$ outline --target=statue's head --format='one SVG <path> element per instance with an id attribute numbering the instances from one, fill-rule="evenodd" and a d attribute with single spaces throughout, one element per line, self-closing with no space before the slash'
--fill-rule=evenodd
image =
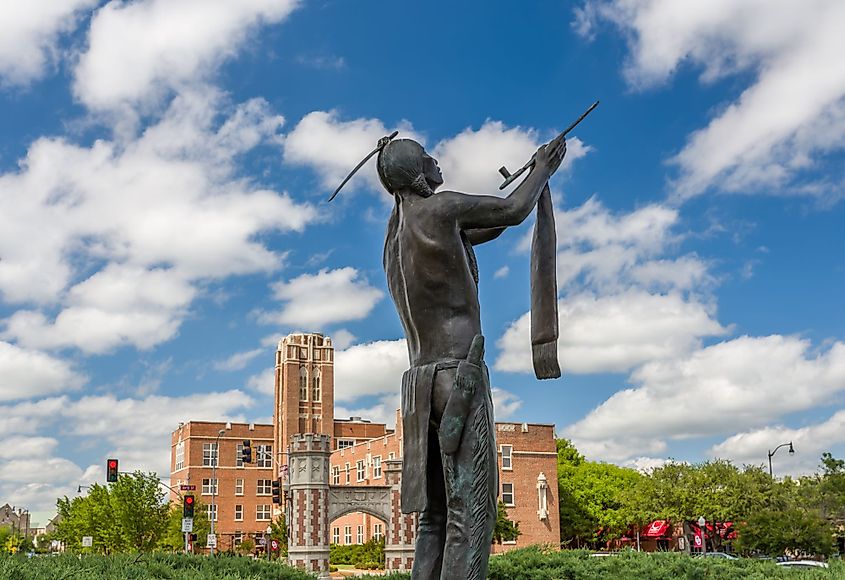
<path id="1" fill-rule="evenodd" d="M 377 164 L 377 172 L 384 187 L 392 194 L 402 190 L 410 190 L 424 197 L 430 196 L 443 182 L 442 174 L 435 159 L 428 155 L 420 144 L 410 139 L 399 139 L 388 142 L 378 155 Z"/>

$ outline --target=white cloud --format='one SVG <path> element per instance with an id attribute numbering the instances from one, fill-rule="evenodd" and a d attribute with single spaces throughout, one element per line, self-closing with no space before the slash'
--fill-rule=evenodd
<path id="1" fill-rule="evenodd" d="M 345 350 L 335 351 L 335 399 L 340 402 L 351 402 L 363 396 L 399 393 L 402 375 L 410 366 L 406 343 L 403 339 L 392 341 L 379 341 L 352 346 Z"/>
<path id="2" fill-rule="evenodd" d="M 389 428 L 395 428 L 397 416 L 397 411 L 400 405 L 400 396 L 397 389 L 397 392 L 379 397 L 378 402 L 370 406 L 353 408 L 342 406 L 335 406 L 335 416 L 339 418 L 357 417 L 377 423 L 383 423 Z"/>
<path id="3" fill-rule="evenodd" d="M 740 464 L 766 464 L 769 452 L 782 443 L 793 442 L 795 454 L 790 456 L 787 448 L 780 449 L 773 458 L 773 472 L 780 475 L 786 474 L 795 475 L 816 472 L 822 453 L 831 451 L 832 446 L 845 442 L 845 410 L 840 410 L 825 421 L 798 428 L 791 428 L 780 425 L 769 426 L 759 429 L 738 433 L 711 447 L 707 453 L 714 457 L 731 460 Z"/>
<path id="4" fill-rule="evenodd" d="M 498 269 L 494 274 L 494 279 L 502 279 L 506 278 L 509 274 L 510 270 L 508 266 L 506 265 Z"/>
<path id="5" fill-rule="evenodd" d="M 240 370 L 244 368 L 252 361 L 259 356 L 268 352 L 263 348 L 252 349 L 252 350 L 235 353 L 224 360 L 215 362 L 213 366 L 216 370 L 231 371 Z"/>
<path id="6" fill-rule="evenodd" d="M 650 294 L 638 289 L 607 296 L 598 296 L 588 293 L 573 295 L 559 302 L 560 337 L 558 344 L 559 359 L 564 373 L 624 372 L 647 362 L 682 355 L 696 348 L 704 337 L 724 334 L 725 330 L 711 315 L 710 308 L 700 302 L 688 301 L 678 294 Z M 509 372 L 531 372 L 530 314 L 525 314 L 510 326 L 496 344 L 501 351 L 493 366 L 498 370 Z"/>
<path id="7" fill-rule="evenodd" d="M 316 210 L 237 176 L 236 157 L 273 138 L 283 119 L 272 114 L 265 101 L 255 100 L 238 105 L 221 122 L 216 119 L 225 109 L 220 94 L 211 91 L 178 96 L 160 121 L 130 142 L 99 141 L 85 148 L 57 138 L 42 138 L 32 144 L 18 171 L 0 175 L 0 201 L 5 209 L 0 218 L 0 294 L 6 302 L 63 306 L 52 320 L 39 310 L 19 311 L 7 321 L 6 337 L 42 347 L 75 346 L 88 352 L 106 352 L 125 343 L 146 349 L 174 336 L 189 308 L 205 282 L 243 274 L 273 271 L 281 267 L 285 254 L 271 251 L 256 236 L 269 231 L 300 231 L 317 217 Z M 78 283 L 77 279 L 84 272 L 87 278 Z"/>
<path id="8" fill-rule="evenodd" d="M 340 329 L 331 333 L 331 335 L 334 347 L 339 350 L 344 350 L 351 346 L 356 342 L 357 338 L 356 336 L 346 329 Z"/>
<path id="9" fill-rule="evenodd" d="M 688 62 L 701 68 L 704 83 L 738 73 L 751 73 L 753 80 L 735 101 L 722 108 L 705 127 L 691 134 L 684 148 L 672 160 L 681 169 L 675 192 L 681 197 L 695 196 L 714 186 L 729 191 L 783 191 L 802 170 L 813 166 L 825 153 L 845 147 L 845 69 L 841 65 L 841 56 L 845 51 L 845 40 L 840 24 L 845 18 L 845 4 L 837 0 L 816 0 L 802 4 L 787 0 L 719 0 L 689 4 L 672 0 L 611 0 L 587 3 L 578 14 L 578 28 L 588 36 L 593 33 L 596 18 L 610 20 L 626 34 L 631 52 L 625 73 L 630 84 L 641 87 L 663 83 Z M 822 192 L 830 189 L 823 183 L 808 187 L 793 187 L 795 193 Z"/>
<path id="10" fill-rule="evenodd" d="M 319 174 L 327 195 L 337 187 L 343 179 L 367 153 L 374 149 L 379 139 L 395 130 L 387 128 L 379 119 L 357 119 L 350 121 L 339 120 L 337 111 L 314 111 L 303 117 L 293 130 L 284 137 L 284 161 L 289 164 L 309 166 Z M 366 183 L 372 190 L 381 191 L 373 160 L 363 167 L 343 190 L 347 194 L 359 184 Z M 407 138 L 416 140 L 424 144 L 423 138 L 416 134 L 408 122 L 404 121 L 394 128 L 400 131 L 398 138 Z"/>
<path id="11" fill-rule="evenodd" d="M 522 406 L 523 402 L 517 395 L 506 390 L 495 387 L 491 389 L 492 393 L 492 398 L 494 406 L 494 416 L 497 421 L 504 420 L 512 417 Z"/>
<path id="12" fill-rule="evenodd" d="M 275 369 L 271 367 L 251 376 L 247 380 L 247 387 L 252 390 L 273 397 L 275 394 Z"/>
<path id="13" fill-rule="evenodd" d="M 170 93 L 207 80 L 225 60 L 232 59 L 260 25 L 277 23 L 285 19 L 299 4 L 296 0 L 140 0 L 133 2 L 112 1 L 96 12 L 91 23 L 87 49 L 80 57 L 75 73 L 74 92 L 81 101 L 94 109 L 109 109 L 125 105 L 152 105 Z"/>
<path id="14" fill-rule="evenodd" d="M 56 439 L 48 437 L 26 437 L 19 436 L 4 438 L 4 443 L 0 450 L 0 460 L 9 460 L 17 458 L 47 456 L 52 454 L 53 450 L 57 447 L 58 443 Z"/>
<path id="15" fill-rule="evenodd" d="M 675 359 L 654 361 L 644 365 L 630 376 L 635 386 L 616 393 L 578 422 L 567 427 L 565 432 L 575 438 L 597 445 L 619 441 L 619 433 L 625 433 L 625 440 L 659 441 L 720 434 L 733 431 L 739 425 L 753 427 L 766 425 L 786 414 L 814 407 L 829 401 L 833 395 L 845 389 L 845 344 L 838 342 L 825 351 L 814 350 L 809 340 L 773 335 L 765 337 L 741 337 L 713 345 Z M 628 457 L 638 452 L 638 446 L 627 444 Z"/>
<path id="16" fill-rule="evenodd" d="M 436 145 L 432 154 L 438 161 L 443 173 L 444 181 L 443 189 L 483 194 L 499 194 L 499 186 L 503 179 L 497 169 L 505 165 L 511 172 L 515 171 L 527 162 L 541 144 L 536 130 L 518 127 L 508 128 L 499 121 L 487 120 L 477 131 L 469 127 L 454 137 L 443 140 Z M 590 149 L 577 138 L 570 138 L 567 142 L 567 153 L 562 166 L 562 172 L 566 170 L 574 161 L 584 156 Z"/>
<path id="17" fill-rule="evenodd" d="M 64 33 L 71 32 L 76 26 L 83 12 L 97 4 L 98 0 L 29 0 L 25 2 L 8 1 L 0 3 L 0 85 L 26 85 L 44 75 L 49 64 L 57 61 L 60 50 L 58 44 L 60 36 Z"/>
<path id="18" fill-rule="evenodd" d="M 23 348 L 0 340 L 0 401 L 6 401 L 36 397 L 75 390 L 81 387 L 87 381 L 86 377 L 77 371 L 71 364 L 38 351 Z"/>
<path id="19" fill-rule="evenodd" d="M 368 316 L 375 304 L 383 297 L 383 292 L 369 285 L 356 268 L 347 267 L 333 270 L 324 269 L 315 274 L 304 274 L 287 282 L 281 281 L 273 285 L 274 297 L 286 303 L 279 312 L 261 314 L 260 318 L 263 322 L 302 327 L 314 330 L 320 329 L 332 323 L 363 319 Z"/>

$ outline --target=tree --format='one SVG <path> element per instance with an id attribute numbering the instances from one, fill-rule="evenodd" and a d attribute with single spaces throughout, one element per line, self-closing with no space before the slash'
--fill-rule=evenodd
<path id="1" fill-rule="evenodd" d="M 64 542 L 67 549 L 74 552 L 96 552 L 109 553 L 131 551 L 149 552 L 158 545 L 167 528 L 169 507 L 164 501 L 166 494 L 160 489 L 157 475 L 138 472 L 130 475 L 121 475 L 118 480 L 109 487 L 95 484 L 90 488 L 87 496 L 70 499 L 64 497 L 57 500 L 57 509 L 60 516 L 56 531 L 56 537 Z M 93 541 L 92 548 L 82 548 L 82 536 L 91 536 Z"/>
<path id="2" fill-rule="evenodd" d="M 286 557 L 288 553 L 288 530 L 284 513 L 280 514 L 276 520 L 271 523 L 272 530 L 270 536 L 270 540 L 276 539 L 280 545 L 278 557 Z"/>
<path id="3" fill-rule="evenodd" d="M 493 542 L 501 545 L 503 541 L 515 541 L 522 532 L 519 529 L 519 524 L 509 519 L 505 504 L 500 499 L 498 503 L 496 523 L 494 529 Z"/>
<path id="4" fill-rule="evenodd" d="M 184 549 L 185 535 L 182 531 L 182 521 L 183 511 L 181 503 L 173 502 L 169 507 L 168 520 L 165 532 L 160 538 L 158 548 L 173 551 L 180 551 Z M 194 548 L 204 548 L 206 543 L 207 535 L 210 531 L 210 522 L 207 516 L 207 510 L 200 500 L 196 500 L 193 522 L 193 533 L 197 535 L 197 539 L 193 544 Z"/>
<path id="5" fill-rule="evenodd" d="M 746 521 L 739 525 L 737 547 L 744 552 L 761 552 L 771 556 L 777 556 L 789 551 L 793 552 L 829 556 L 833 551 L 833 530 L 829 522 L 824 518 L 819 510 L 804 509 L 799 507 L 792 507 L 786 510 L 767 508 L 749 515 Z"/>

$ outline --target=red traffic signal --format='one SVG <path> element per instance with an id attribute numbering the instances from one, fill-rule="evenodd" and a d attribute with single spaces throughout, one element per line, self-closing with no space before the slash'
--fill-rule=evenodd
<path id="1" fill-rule="evenodd" d="M 194 518 L 195 499 L 193 495 L 186 495 L 183 499 L 183 518 Z"/>
<path id="2" fill-rule="evenodd" d="M 118 464 L 118 459 L 107 459 L 107 475 L 106 482 L 111 483 L 117 482 L 119 473 Z"/>

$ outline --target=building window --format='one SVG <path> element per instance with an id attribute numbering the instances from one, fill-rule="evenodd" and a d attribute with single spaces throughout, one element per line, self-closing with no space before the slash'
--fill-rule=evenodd
<path id="1" fill-rule="evenodd" d="M 218 482 L 217 478 L 212 479 L 208 478 L 204 478 L 202 481 L 202 488 L 201 495 L 218 495 Z"/>
<path id="2" fill-rule="evenodd" d="M 243 521 L 243 505 L 239 504 L 235 505 L 234 513 L 234 517 L 235 521 Z"/>
<path id="3" fill-rule="evenodd" d="M 177 443 L 175 453 L 175 471 L 178 471 L 184 468 L 184 442 L 181 441 Z"/>
<path id="4" fill-rule="evenodd" d="M 239 442 L 236 446 L 236 456 L 235 465 L 240 468 L 244 467 L 243 458 L 243 444 Z"/>
<path id="5" fill-rule="evenodd" d="M 340 485 L 340 467 L 338 466 L 333 466 L 332 469 L 332 481 L 333 485 Z"/>
<path id="6" fill-rule="evenodd" d="M 267 445 L 257 445 L 256 450 L 256 459 L 257 467 L 262 468 L 272 468 L 272 445 Z"/>
<path id="7" fill-rule="evenodd" d="M 502 466 L 502 470 L 509 471 L 513 469 L 512 465 L 512 461 L 513 447 L 510 445 L 501 445 Z"/>
<path id="8" fill-rule="evenodd" d="M 203 467 L 216 467 L 218 464 L 218 447 L 217 443 L 204 443 L 203 446 Z"/>
<path id="9" fill-rule="evenodd" d="M 322 351 L 319 349 L 314 349 L 314 354 L 313 352 L 314 360 L 320 361 L 321 359 L 321 355 Z"/>
<path id="10" fill-rule="evenodd" d="M 216 504 L 214 505 L 207 505 L 206 508 L 207 514 L 207 518 L 211 521 L 217 521 L 217 511 L 218 505 Z"/>
<path id="11" fill-rule="evenodd" d="M 308 392 L 307 371 L 305 366 L 300 366 L 300 401 L 308 401 Z"/>
<path id="12" fill-rule="evenodd" d="M 383 536 L 383 525 L 379 523 L 375 524 L 374 523 L 373 534 L 373 538 L 377 540 L 380 540 Z"/>
<path id="13" fill-rule="evenodd" d="M 515 505 L 514 500 L 514 487 L 513 483 L 502 483 L 502 500 L 505 505 L 511 507 Z"/>
<path id="14" fill-rule="evenodd" d="M 305 347 L 301 347 L 300 350 L 300 358 L 304 358 L 303 359 L 307 358 L 307 350 Z"/>
<path id="15" fill-rule="evenodd" d="M 345 526 L 344 529 L 344 544 L 349 545 L 353 544 L 352 543 L 352 534 L 351 530 L 352 530 L 351 526 Z"/>
<path id="16" fill-rule="evenodd" d="M 346 484 L 350 484 L 351 482 L 351 476 L 350 463 L 346 462 L 348 463 L 345 463 L 345 476 Z"/>
<path id="17" fill-rule="evenodd" d="M 340 528 L 338 527 L 333 527 L 332 532 L 332 543 L 335 544 L 339 544 L 340 540 Z"/>
<path id="18" fill-rule="evenodd" d="M 320 370 L 315 367 L 312 372 L 312 401 L 317 402 L 321 402 L 321 377 Z"/>
<path id="19" fill-rule="evenodd" d="M 238 530 L 240 531 L 236 531 L 233 537 L 233 542 L 235 546 L 240 546 L 243 540 L 243 531 Z"/>
<path id="20" fill-rule="evenodd" d="M 373 456 L 373 479 L 381 479 L 382 475 L 381 456 Z"/>
<path id="21" fill-rule="evenodd" d="M 337 446 L 338 444 L 338 449 L 343 449 L 348 448 L 354 446 L 355 442 L 354 440 L 348 439 L 338 439 Z"/>
<path id="22" fill-rule="evenodd" d="M 256 494 L 260 496 L 271 495 L 271 491 L 272 487 L 271 480 L 267 479 L 258 479 L 257 482 L 257 490 Z"/>
<path id="23" fill-rule="evenodd" d="M 238 478 L 235 482 L 235 495 L 239 495 L 240 496 L 244 495 L 244 479 L 240 478 Z"/>
<path id="24" fill-rule="evenodd" d="M 357 544 L 363 544 L 364 542 L 364 526 L 362 525 L 358 525 L 357 528 Z"/>
<path id="25" fill-rule="evenodd" d="M 366 473 L 365 464 L 364 460 L 359 460 L 356 464 L 356 474 L 358 483 L 366 479 Z"/>
<path id="26" fill-rule="evenodd" d="M 256 505 L 256 521 L 270 521 L 271 517 L 271 507 L 268 503 L 264 505 Z"/>

